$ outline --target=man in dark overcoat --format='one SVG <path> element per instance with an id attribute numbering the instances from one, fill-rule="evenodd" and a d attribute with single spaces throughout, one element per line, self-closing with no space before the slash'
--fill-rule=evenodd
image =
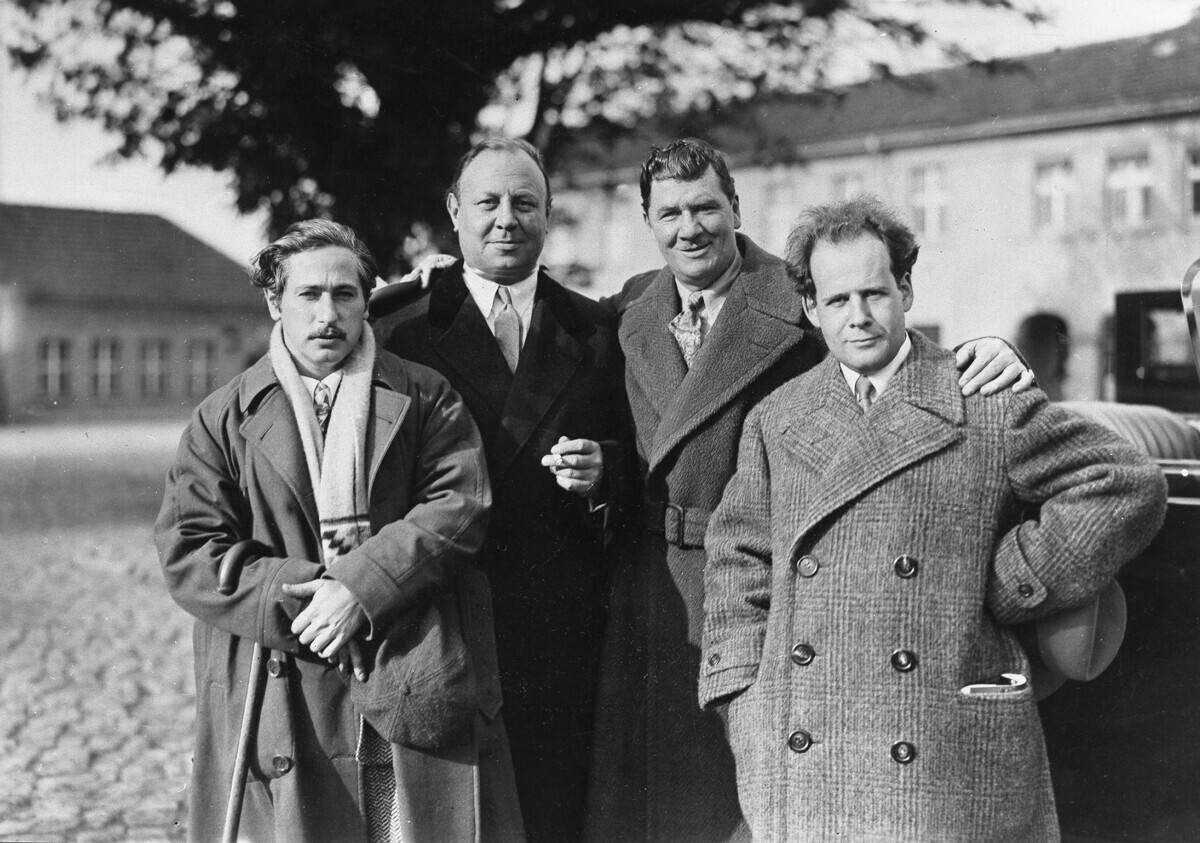
<path id="1" fill-rule="evenodd" d="M 237 839 L 266 841 L 519 840 L 520 820 L 500 718 L 487 582 L 468 563 L 482 543 L 490 497 L 480 438 L 462 400 L 441 375 L 379 350 L 365 322 L 366 297 L 376 278 L 374 261 L 354 231 L 326 220 L 297 223 L 256 257 L 255 279 L 276 322 L 268 355 L 200 403 L 183 435 L 154 533 L 171 597 L 195 618 L 197 736 L 189 804 L 189 837 L 203 842 L 221 838 L 255 642 L 265 648 L 259 710 L 249 743 L 249 767 Z M 218 567 L 233 545 L 252 538 L 266 547 L 242 569 L 231 594 L 218 593 Z M 411 629 L 435 648 L 414 644 L 386 670 L 375 658 L 397 632 Z M 390 700 L 378 721 L 357 695 L 366 687 Z M 401 708 L 422 716 L 394 733 L 390 717 Z"/>
<path id="2" fill-rule="evenodd" d="M 606 528 L 634 472 L 620 356 L 612 314 L 595 302 L 563 287 L 537 266 L 549 222 L 550 187 L 539 153 L 526 142 L 493 138 L 476 146 L 463 158 L 446 201 L 464 259 L 434 272 L 427 293 L 392 310 L 384 287 L 372 301 L 375 331 L 385 349 L 440 371 L 462 395 L 481 432 L 493 487 L 493 509 L 480 563 L 489 576 L 495 600 L 497 642 L 504 709 L 528 840 L 558 843 L 580 839 L 593 725 L 594 695 L 610 578 L 604 555 Z"/>
<path id="3" fill-rule="evenodd" d="M 667 266 L 633 277 L 610 302 L 618 312 L 620 344 L 626 360 L 626 388 L 634 421 L 644 503 L 644 529 L 622 554 L 616 573 L 602 670 L 587 835 L 597 843 L 632 840 L 726 840 L 744 831 L 736 793 L 733 761 L 719 714 L 696 707 L 703 597 L 704 540 L 708 522 L 736 465 L 737 446 L 746 414 L 773 389 L 817 364 L 825 355 L 824 345 L 807 322 L 783 261 L 769 254 L 740 233 L 740 204 L 723 154 L 702 141 L 685 139 L 653 151 L 642 168 L 641 195 L 646 220 Z M 1026 378 L 1024 365 L 1000 339 L 966 343 L 959 353 L 964 392 L 992 392 Z"/>
<path id="4" fill-rule="evenodd" d="M 709 527 L 700 703 L 726 703 L 742 808 L 756 840 L 1057 841 L 1059 833 L 1047 758 L 1026 656 L 1011 626 L 1086 604 L 1155 536 L 1166 511 L 1166 484 L 1156 465 L 1113 432 L 1049 403 L 1040 389 L 987 399 L 960 395 L 953 354 L 905 327 L 917 249 L 912 233 L 876 200 L 863 198 L 810 210 L 792 235 L 788 249 L 811 321 L 819 326 L 831 354 L 824 363 L 772 393 L 747 418 L 735 474 Z"/>

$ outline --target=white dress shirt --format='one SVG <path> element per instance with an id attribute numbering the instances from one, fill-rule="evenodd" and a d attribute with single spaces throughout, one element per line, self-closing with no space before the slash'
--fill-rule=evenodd
<path id="1" fill-rule="evenodd" d="M 890 362 L 878 372 L 866 376 L 875 388 L 875 400 L 879 397 L 886 388 L 892 377 L 901 367 L 911 352 L 912 348 L 911 338 L 906 333 L 905 340 Z M 853 395 L 855 389 L 855 385 L 861 374 L 845 365 L 840 363 L 842 373 Z"/>
<path id="2" fill-rule="evenodd" d="M 311 398 L 315 399 L 315 391 L 318 384 L 324 384 L 328 390 L 330 395 L 330 405 L 331 409 L 335 400 L 342 378 L 343 370 L 339 368 L 324 378 L 320 380 L 303 375 L 300 375 L 301 380 L 308 392 Z"/>
<path id="3" fill-rule="evenodd" d="M 464 281 L 470 294 L 484 317 L 491 332 L 495 335 L 494 312 L 497 291 L 500 285 L 483 277 L 469 266 L 464 265 Z M 519 339 L 522 348 L 527 337 L 536 293 L 538 270 L 535 269 L 531 276 L 507 286 L 511 293 L 512 305 L 518 316 L 520 327 Z"/>
<path id="4" fill-rule="evenodd" d="M 728 296 L 730 290 L 741 269 L 742 262 L 740 252 L 734 261 L 724 274 L 713 283 L 701 291 L 705 306 L 698 313 L 703 326 L 703 335 L 707 336 L 719 314 Z M 695 290 L 674 279 L 682 305 L 686 306 L 690 296 Z"/>

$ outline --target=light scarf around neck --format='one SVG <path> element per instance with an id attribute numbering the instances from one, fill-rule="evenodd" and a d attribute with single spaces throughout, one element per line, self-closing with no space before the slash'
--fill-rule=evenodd
<path id="1" fill-rule="evenodd" d="M 323 437 L 315 413 L 311 395 L 303 383 L 283 337 L 281 324 L 276 322 L 270 341 L 270 358 L 276 375 L 293 408 L 312 484 L 316 492 L 323 560 L 327 567 L 370 537 L 366 457 L 367 424 L 370 412 L 372 379 L 376 356 L 375 340 L 370 327 L 364 327 L 359 343 L 344 362 L 343 377 L 329 420 L 327 434 Z"/>

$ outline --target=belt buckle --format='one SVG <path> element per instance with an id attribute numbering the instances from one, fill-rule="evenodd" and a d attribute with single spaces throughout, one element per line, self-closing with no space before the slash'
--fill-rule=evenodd
<path id="1" fill-rule="evenodd" d="M 686 511 L 681 505 L 664 502 L 663 529 L 666 540 L 678 546 L 682 546 L 684 542 Z M 672 513 L 675 515 L 673 529 L 671 525 Z"/>

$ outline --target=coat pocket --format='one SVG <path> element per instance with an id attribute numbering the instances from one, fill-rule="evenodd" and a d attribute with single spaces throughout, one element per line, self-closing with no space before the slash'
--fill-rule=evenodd
<path id="1" fill-rule="evenodd" d="M 414 609 L 394 622 L 375 652 L 373 669 L 365 682 L 349 677 L 352 702 L 370 724 L 388 741 L 419 750 L 436 750 L 465 744 L 470 741 L 474 714 L 478 707 L 477 695 L 470 672 L 460 613 L 458 609 L 460 578 L 456 577 L 446 587 L 438 589 L 425 605 Z"/>

